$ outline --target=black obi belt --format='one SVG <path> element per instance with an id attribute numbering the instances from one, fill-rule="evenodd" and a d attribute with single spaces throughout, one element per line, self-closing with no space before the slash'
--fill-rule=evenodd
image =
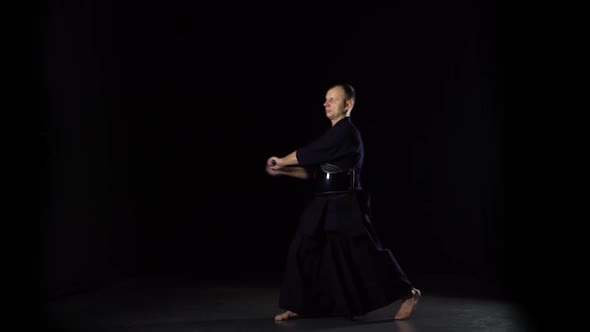
<path id="1" fill-rule="evenodd" d="M 333 164 L 322 164 L 315 173 L 314 180 L 314 192 L 317 194 L 323 194 L 344 192 L 356 189 L 360 189 L 358 176 L 359 176 L 358 171 L 354 168 L 344 170 Z"/>

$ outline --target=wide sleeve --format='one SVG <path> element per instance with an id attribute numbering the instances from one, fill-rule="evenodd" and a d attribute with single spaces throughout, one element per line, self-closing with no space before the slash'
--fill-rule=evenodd
<path id="1" fill-rule="evenodd" d="M 299 164 L 303 166 L 312 165 L 316 165 L 335 161 L 342 158 L 350 156 L 356 152 L 359 144 L 355 137 L 350 126 L 345 123 L 332 127 L 316 140 L 296 150 L 296 154 Z"/>

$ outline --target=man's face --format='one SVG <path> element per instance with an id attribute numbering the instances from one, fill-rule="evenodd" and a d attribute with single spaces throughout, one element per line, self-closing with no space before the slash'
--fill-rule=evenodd
<path id="1" fill-rule="evenodd" d="M 326 117 L 332 120 L 337 119 L 346 115 L 346 111 L 345 109 L 346 105 L 345 98 L 345 93 L 341 87 L 335 87 L 327 91 L 324 104 L 326 115 Z"/>

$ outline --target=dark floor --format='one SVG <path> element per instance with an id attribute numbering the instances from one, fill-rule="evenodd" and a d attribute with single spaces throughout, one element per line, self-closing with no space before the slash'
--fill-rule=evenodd
<path id="1" fill-rule="evenodd" d="M 420 332 L 428 331 L 457 332 L 528 331 L 518 307 L 508 302 L 487 297 L 477 298 L 465 296 L 453 296 L 421 286 L 422 297 L 414 314 L 406 321 L 393 321 L 392 317 L 398 306 L 398 302 L 354 320 L 343 318 L 309 318 L 277 323 L 272 318 L 281 311 L 277 308 L 278 285 L 272 282 L 195 282 L 162 278 L 124 281 L 110 287 L 63 297 L 53 301 L 47 306 L 48 316 L 54 331 L 117 331 L 175 332 L 188 331 L 192 332 L 257 331 L 383 331 Z"/>

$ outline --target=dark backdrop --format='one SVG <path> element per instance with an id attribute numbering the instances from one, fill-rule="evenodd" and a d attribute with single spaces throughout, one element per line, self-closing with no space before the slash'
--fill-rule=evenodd
<path id="1" fill-rule="evenodd" d="M 264 171 L 265 159 L 272 155 L 285 155 L 323 132 L 329 125 L 322 108 L 325 91 L 333 82 L 347 81 L 357 88 L 358 100 L 351 116 L 362 132 L 366 147 L 365 186 L 372 195 L 375 225 L 385 246 L 391 249 L 411 278 L 452 274 L 477 280 L 476 290 L 489 286 L 508 298 L 516 282 L 509 257 L 510 243 L 507 158 L 509 78 L 509 55 L 504 46 L 504 10 L 492 1 L 395 1 L 388 5 L 334 2 L 314 5 L 291 2 L 282 4 L 122 1 L 87 1 L 50 1 L 37 8 L 33 29 L 33 67 L 40 118 L 40 228 L 35 243 L 40 288 L 50 298 L 103 286 L 126 278 L 157 275 L 187 276 L 196 279 L 280 280 L 286 250 L 309 190 L 303 182 L 288 178 L 270 178 Z"/>

